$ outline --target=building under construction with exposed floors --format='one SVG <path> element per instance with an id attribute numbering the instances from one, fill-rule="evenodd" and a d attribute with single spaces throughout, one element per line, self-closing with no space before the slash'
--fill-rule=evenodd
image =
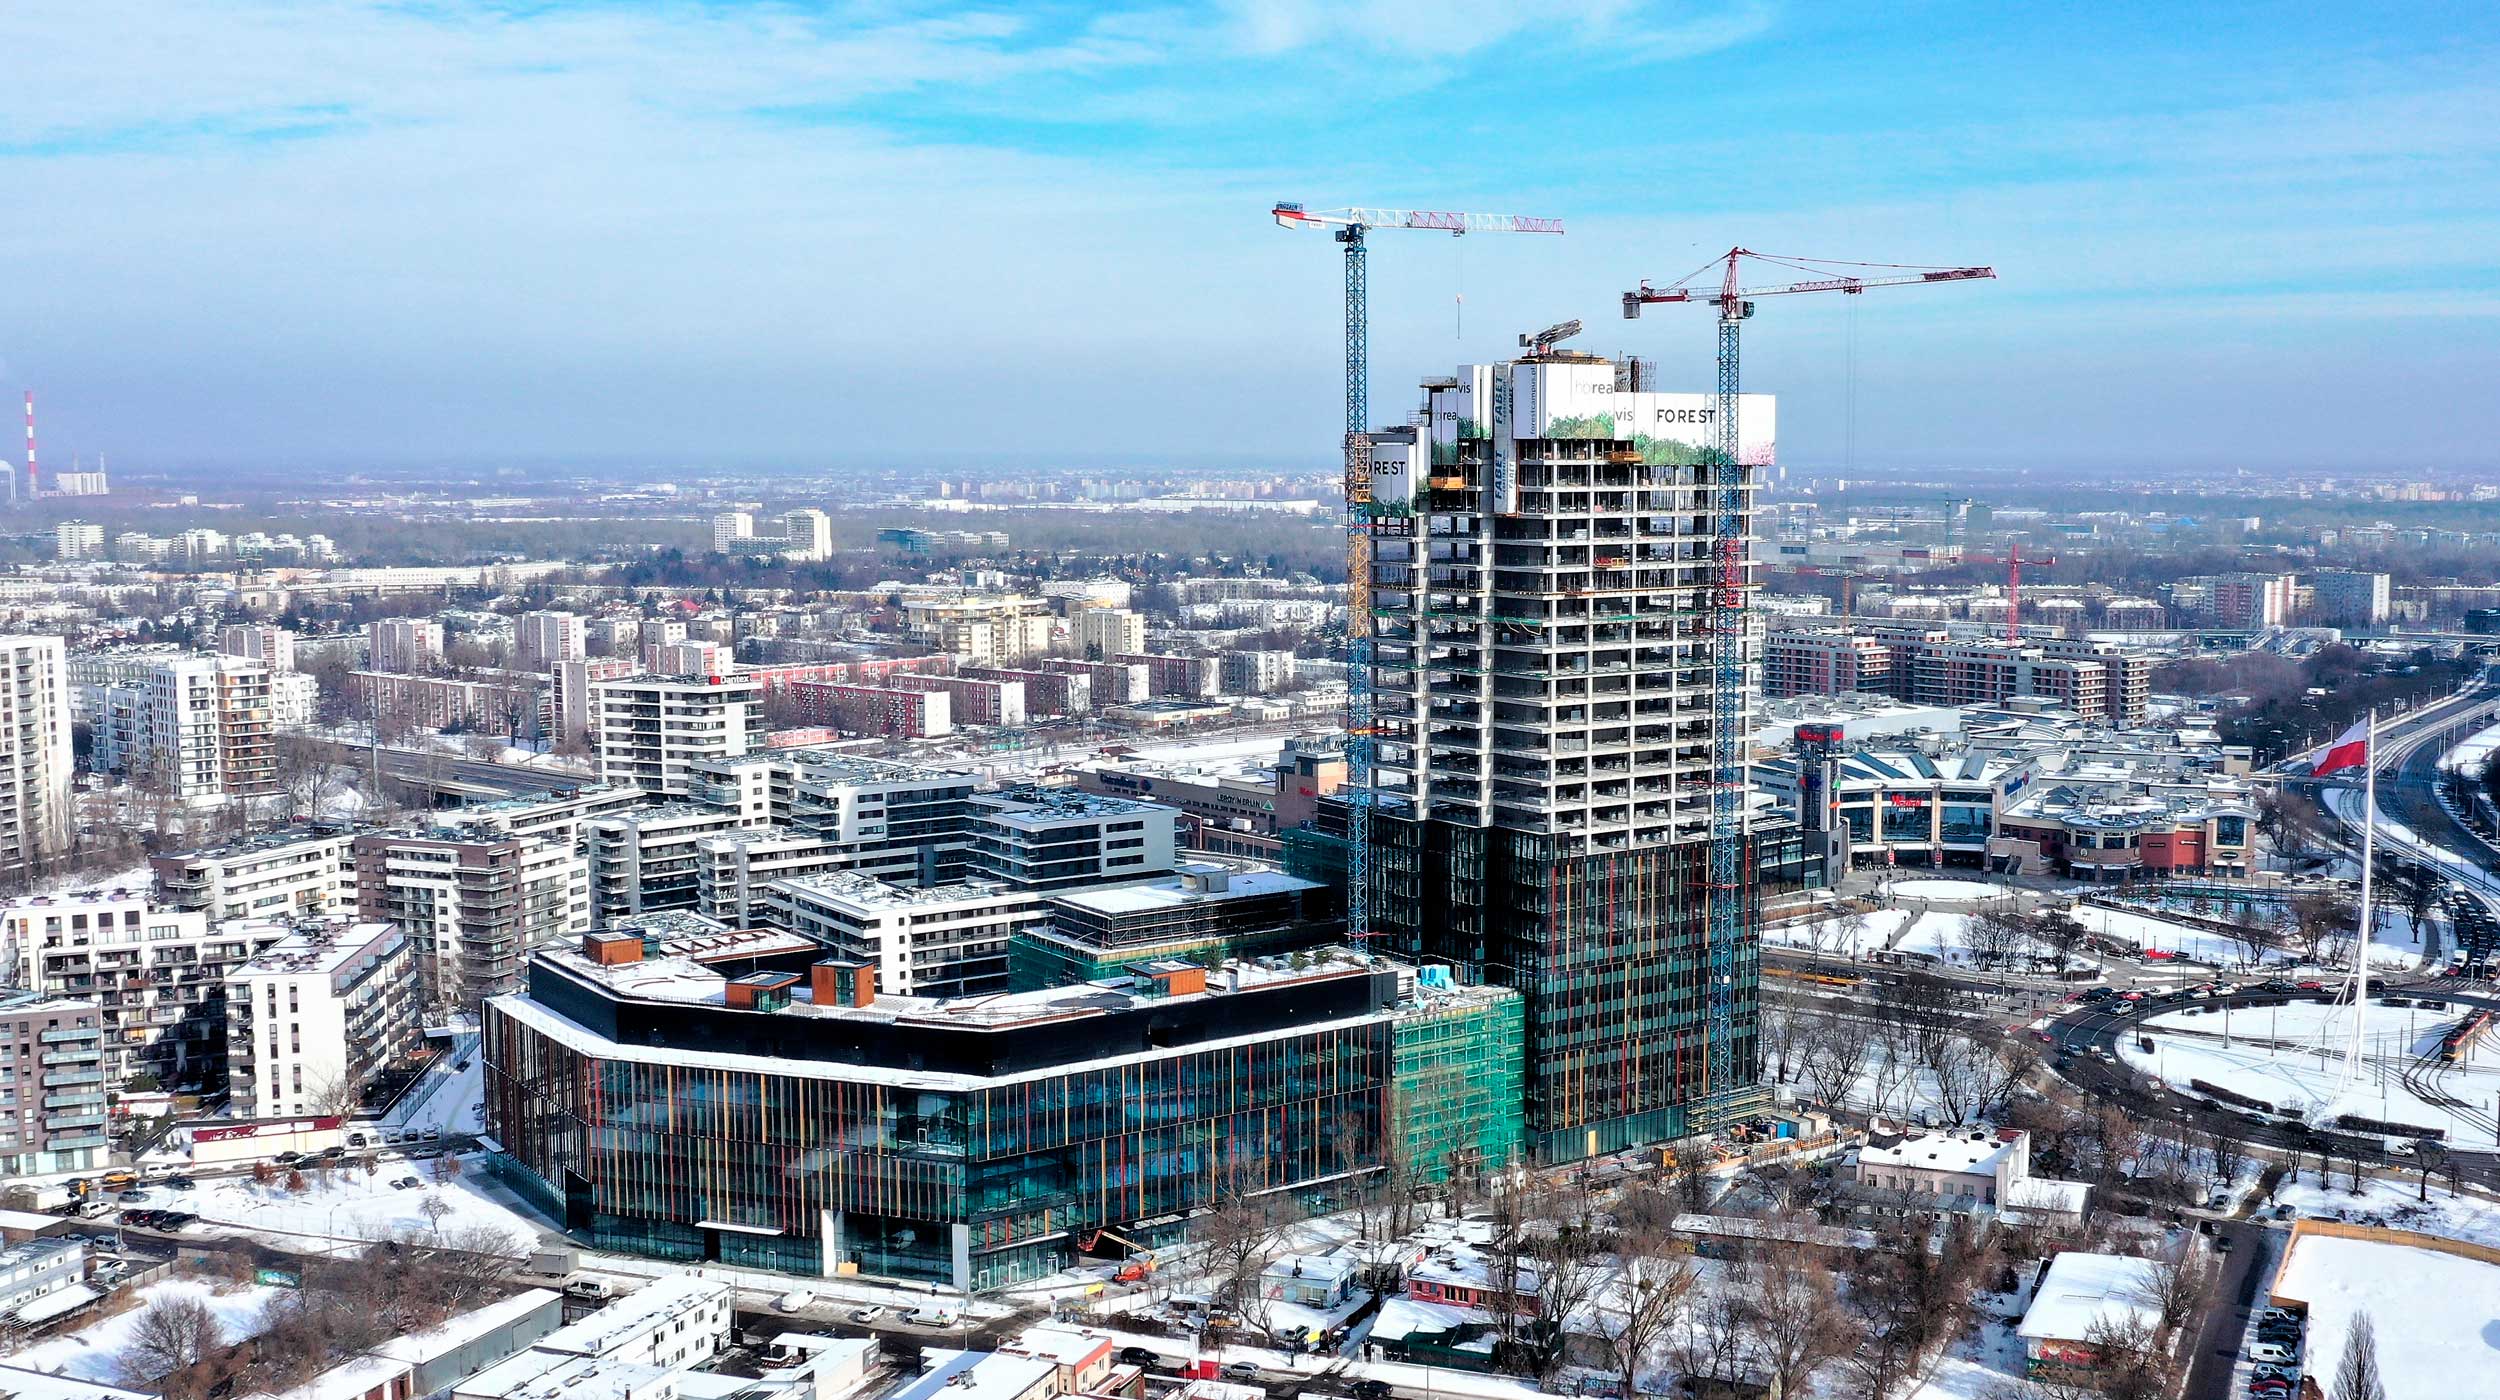
<path id="1" fill-rule="evenodd" d="M 1525 1109 L 1528 1147 L 1540 1161 L 1564 1161 L 1682 1136 L 1755 1106 L 1758 886 L 1750 839 L 1728 1026 L 1737 1083 L 1709 1085 L 1706 1040 L 1714 705 L 1713 395 L 1658 392 L 1647 364 L 1544 349 L 1523 359 L 1424 381 L 1418 425 L 1372 434 L 1373 726 L 1370 925 L 1384 950 L 1521 990 L 1527 1000 Z M 1740 400 L 1744 520 L 1750 523 L 1755 481 L 1775 442 L 1774 402 L 1765 395 Z M 1297 866 L 1316 874 L 1343 868 L 1324 831 L 1340 808 L 1288 843 Z M 1756 587 L 1748 546 L 1741 587 Z"/>

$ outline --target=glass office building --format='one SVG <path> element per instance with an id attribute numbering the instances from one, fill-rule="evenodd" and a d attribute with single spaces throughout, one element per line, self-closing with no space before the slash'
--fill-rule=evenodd
<path id="1" fill-rule="evenodd" d="M 979 1291 L 1043 1276 L 1100 1247 L 1100 1231 L 1150 1248 L 1183 1238 L 1190 1215 L 1235 1195 L 1333 1195 L 1363 1181 L 1385 1157 L 1399 973 L 1340 954 L 1258 960 L 1218 970 L 1159 962 L 1118 981 L 953 1001 L 876 996 L 871 967 L 807 955 L 733 976 L 682 956 L 647 957 L 639 940 L 593 937 L 581 948 L 538 953 L 524 993 L 489 1001 L 484 1022 L 489 1124 L 506 1174 L 594 1247 L 831 1276 L 850 1271 Z"/>

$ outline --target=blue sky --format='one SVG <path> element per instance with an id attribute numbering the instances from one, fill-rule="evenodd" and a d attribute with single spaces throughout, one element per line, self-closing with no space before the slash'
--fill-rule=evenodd
<path id="1" fill-rule="evenodd" d="M 1834 258 L 1996 264 L 2000 282 L 1769 305 L 1749 333 L 1748 386 L 1782 394 L 1782 459 L 1793 472 L 1932 462 L 2031 470 L 2493 467 L 2500 407 L 2500 20 L 2490 6 L 2027 5 L 1246 0 L 1207 6 L 633 3 L 20 0 L 0 9 L 0 388 L 42 394 L 48 454 L 107 451 L 128 466 L 618 461 L 685 466 L 873 462 L 1007 470 L 1027 461 L 1330 463 L 1339 413 L 1334 245 L 1265 220 L 1272 199 L 1559 214 L 1564 239 L 1381 234 L 1374 242 L 1374 405 L 1393 422 L 1417 376 L 1505 353 L 1519 331 L 1582 316 L 1588 348 L 1645 353 L 1707 382 L 1708 317 L 1668 307 L 1627 326 L 1614 303 L 1635 280 L 1675 278 L 1730 243 Z"/>

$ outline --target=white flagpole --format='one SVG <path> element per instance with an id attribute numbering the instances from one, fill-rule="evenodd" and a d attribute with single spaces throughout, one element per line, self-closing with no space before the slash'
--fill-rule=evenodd
<path id="1" fill-rule="evenodd" d="M 2353 972 L 2349 984 L 2352 990 L 2352 1029 L 2344 1078 L 2347 1084 L 2357 1083 L 2362 1069 L 2374 914 L 2372 907 L 2374 870 L 2376 741 L 2376 718 L 2374 709 L 2368 713 L 2364 747 L 2364 832 L 2359 913 Z"/>

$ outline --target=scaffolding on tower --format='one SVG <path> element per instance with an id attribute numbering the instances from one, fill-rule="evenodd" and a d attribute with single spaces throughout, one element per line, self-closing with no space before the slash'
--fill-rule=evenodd
<path id="1" fill-rule="evenodd" d="M 1311 212 L 1298 203 L 1277 202 L 1270 211 L 1277 225 L 1290 229 L 1330 229 L 1344 250 L 1345 420 L 1343 486 L 1347 516 L 1347 779 L 1347 934 L 1360 946 L 1370 935 L 1372 756 L 1377 733 L 1372 702 L 1371 550 L 1373 527 L 1368 397 L 1368 345 L 1367 232 L 1376 229 L 1404 229 L 1461 235 L 1486 232 L 1562 234 L 1560 219 L 1474 213 L 1358 207 Z"/>
<path id="2" fill-rule="evenodd" d="M 1942 267 L 1854 262 L 1762 254 L 1737 246 L 1674 284 L 1658 288 L 1645 281 L 1621 297 L 1624 317 L 1635 320 L 1647 304 L 1700 303 L 1718 311 L 1714 443 L 1707 455 L 1713 558 L 1710 616 L 1713 703 L 1711 809 L 1707 900 L 1705 1031 L 1706 1061 L 1699 1127 L 1716 1126 L 1716 1106 L 1728 1103 L 1742 1088 L 1735 1059 L 1735 984 L 1744 934 L 1747 750 L 1743 724 L 1749 559 L 1745 531 L 1745 468 L 1740 445 L 1741 325 L 1755 313 L 1755 298 L 1822 291 L 1858 294 L 1875 287 L 1934 284 L 1995 277 L 1992 267 Z M 1740 285 L 1740 272 L 1748 260 L 1808 274 L 1806 280 L 1747 288 Z"/>

